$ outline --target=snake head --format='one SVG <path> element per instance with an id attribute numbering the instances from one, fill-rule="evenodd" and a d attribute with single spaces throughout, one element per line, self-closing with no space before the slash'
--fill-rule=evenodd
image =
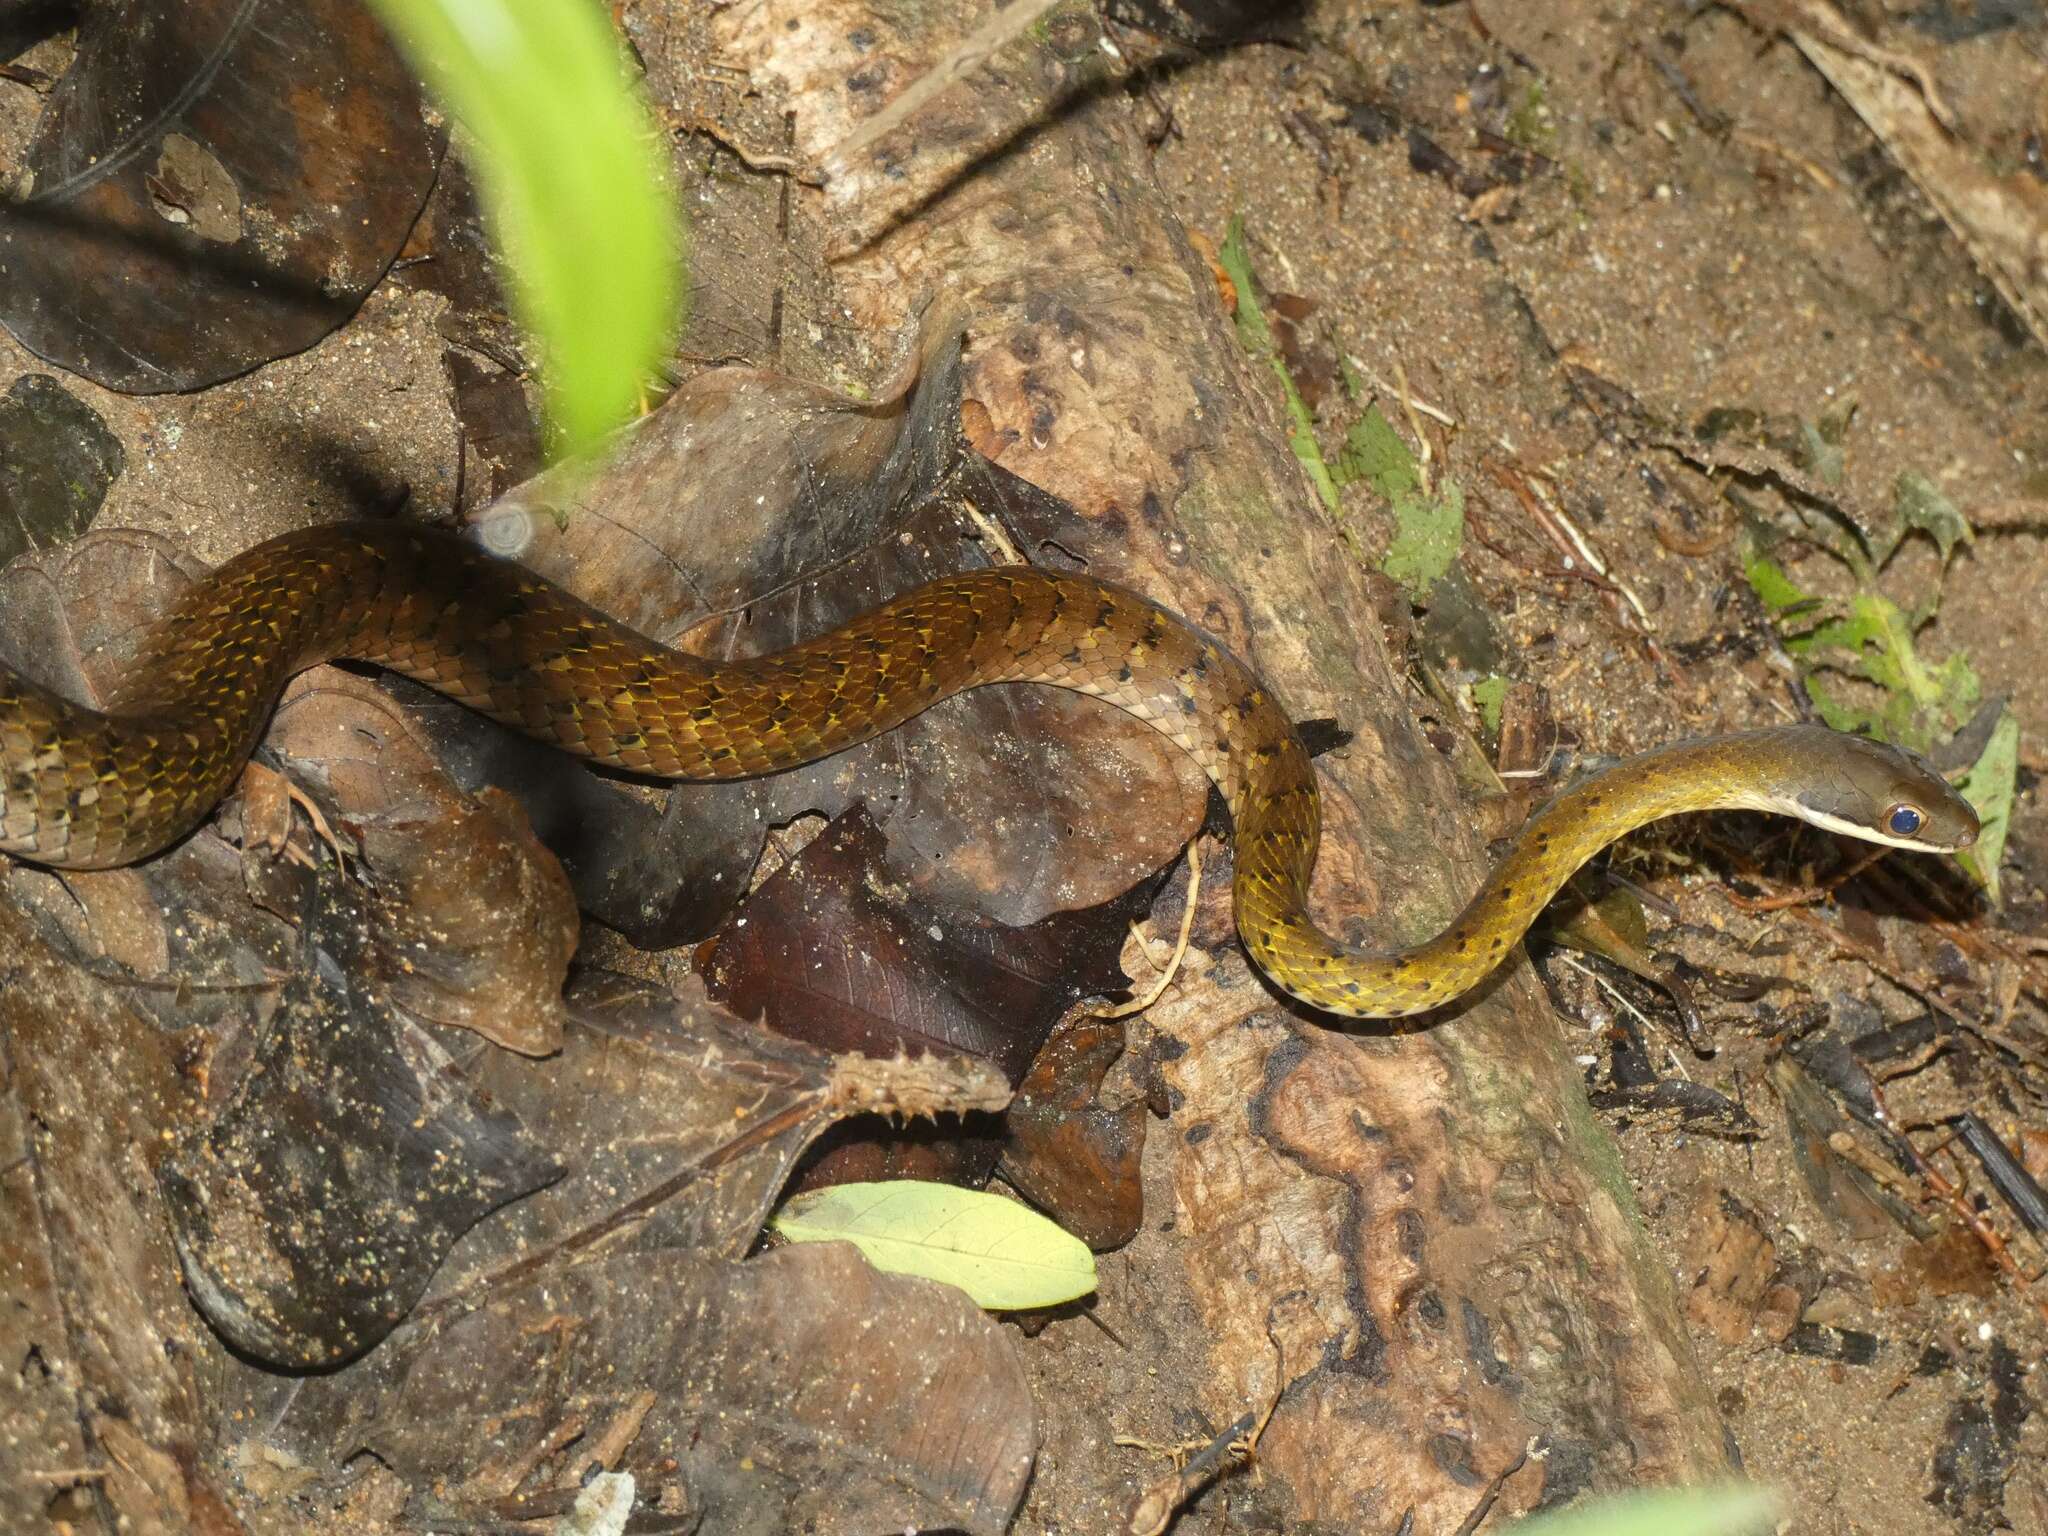
<path id="1" fill-rule="evenodd" d="M 1804 767 L 1772 796 L 1772 808 L 1832 831 L 1890 846 L 1925 852 L 1951 853 L 1972 846 L 1980 832 L 1977 812 L 1925 758 L 1901 748 L 1812 725 L 1789 729 L 1803 738 L 1792 756 L 1803 761 Z"/>

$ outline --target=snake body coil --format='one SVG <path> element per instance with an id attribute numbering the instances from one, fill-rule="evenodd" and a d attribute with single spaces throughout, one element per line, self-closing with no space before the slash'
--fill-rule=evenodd
<path id="1" fill-rule="evenodd" d="M 1484 978 L 1578 865 L 1615 837 L 1672 812 L 1723 807 L 1770 809 L 1879 841 L 1932 850 L 1964 846 L 1976 836 L 1975 814 L 1928 766 L 1890 748 L 1802 725 L 1682 743 L 1627 761 L 1562 795 L 1535 816 L 1465 910 L 1438 936 L 1405 952 L 1366 952 L 1319 931 L 1304 909 L 1321 826 L 1315 772 L 1285 713 L 1253 673 L 1218 644 L 1146 598 L 1088 578 L 1012 566 L 949 577 L 901 596 L 829 634 L 762 658 L 713 664 L 660 647 L 522 568 L 496 560 L 459 536 L 416 526 L 347 524 L 289 534 L 248 550 L 193 587 L 156 627 L 103 713 L 79 707 L 0 668 L 0 850 L 55 867 L 92 869 L 141 860 L 191 831 L 233 785 L 291 674 L 337 656 L 385 665 L 519 730 L 590 759 L 653 775 L 705 781 L 749 777 L 801 765 L 884 733 L 959 690 L 997 682 L 1049 683 L 1102 698 L 1146 721 L 1192 755 L 1221 789 L 1236 824 L 1236 916 L 1246 948 L 1273 981 L 1302 1002 L 1359 1018 L 1408 1015 L 1441 1005 Z"/>

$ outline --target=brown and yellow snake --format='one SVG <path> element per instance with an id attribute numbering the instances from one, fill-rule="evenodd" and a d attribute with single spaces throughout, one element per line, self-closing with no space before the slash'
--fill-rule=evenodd
<path id="1" fill-rule="evenodd" d="M 1334 1014 L 1384 1018 L 1422 1012 L 1454 998 L 1488 975 L 1568 877 L 1602 846 L 1649 821 L 1682 811 L 1738 807 L 1779 812 L 1873 841 L 1935 852 L 1968 846 L 1977 834 L 1975 812 L 1930 766 L 1895 749 L 1812 726 L 1786 726 L 1673 745 L 1625 761 L 1567 791 L 1536 814 L 1461 913 L 1437 936 L 1401 952 L 1362 951 L 1318 930 L 1304 908 L 1321 826 L 1315 772 L 1285 712 L 1244 664 L 1179 617 L 1136 594 L 1087 578 L 1013 566 L 949 577 L 898 597 L 831 633 L 762 658 L 714 664 L 674 652 L 624 628 L 556 587 L 450 533 L 399 524 L 344 524 L 288 534 L 245 552 L 190 589 L 154 629 L 103 713 L 77 706 L 0 668 L 0 850 L 50 866 L 87 870 L 139 861 L 191 832 L 233 785 L 291 674 L 336 656 L 376 663 L 416 679 L 503 723 L 592 760 L 662 777 L 719 781 L 798 766 L 886 732 L 959 690 L 1002 681 L 1050 684 L 1101 697 L 1146 721 L 1192 755 L 1222 791 L 1235 821 L 1235 905 L 1242 941 L 1273 982 L 1301 1001 Z"/>

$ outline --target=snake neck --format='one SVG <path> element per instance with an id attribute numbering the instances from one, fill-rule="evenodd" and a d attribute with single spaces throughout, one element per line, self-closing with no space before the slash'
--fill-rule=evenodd
<path id="1" fill-rule="evenodd" d="M 1329 1013 L 1362 1018 L 1404 1017 L 1437 1008 L 1471 989 L 1495 969 L 1572 875 L 1604 846 L 1653 821 L 1686 811 L 1761 807 L 1752 772 L 1742 772 L 1738 737 L 1674 744 L 1619 763 L 1560 793 L 1533 814 L 1460 912 L 1435 936 L 1402 950 L 1376 950 L 1349 945 L 1315 928 L 1304 915 L 1308 868 L 1286 872 L 1301 883 L 1289 889 L 1285 916 L 1260 928 L 1244 927 L 1247 949 L 1293 996 Z M 1239 867 L 1239 912 L 1258 906 L 1272 872 Z M 1248 816 L 1269 815 L 1276 802 L 1255 796 Z"/>

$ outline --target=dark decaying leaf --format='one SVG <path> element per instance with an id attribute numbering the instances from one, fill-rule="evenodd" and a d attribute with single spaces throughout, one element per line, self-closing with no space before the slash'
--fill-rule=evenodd
<path id="1" fill-rule="evenodd" d="M 580 934 L 575 902 L 557 861 L 536 839 L 517 800 L 493 789 L 472 797 L 452 788 L 404 713 L 373 683 L 335 670 L 321 670 L 293 682 L 265 739 L 299 784 L 324 808 L 329 825 L 352 842 L 370 871 L 376 908 L 372 946 L 386 995 L 419 1020 L 476 1031 L 497 1044 L 528 1055 L 546 1055 L 561 1046 L 561 986 Z M 251 848 L 246 857 L 265 861 L 271 854 Z"/>
<path id="2" fill-rule="evenodd" d="M 1007 1135 L 1000 1168 L 1007 1182 L 1098 1252 L 1119 1247 L 1135 1236 L 1143 1217 L 1141 1161 L 1147 1108 L 1142 1097 L 1114 1107 L 1098 1102 L 1103 1079 L 1125 1050 L 1125 1029 L 1120 1021 L 1082 1016 L 1057 1030 L 1033 1063 L 1005 1116 Z"/>
<path id="3" fill-rule="evenodd" d="M 882 833 L 862 808 L 840 817 L 742 903 L 718 936 L 705 972 L 710 993 L 738 1013 L 830 1050 L 892 1056 L 906 1048 L 985 1057 L 1016 1083 L 1061 1014 L 1081 998 L 1121 993 L 1126 983 L 1118 958 L 1130 922 L 1145 910 L 1151 891 L 1137 890 L 1090 911 L 1057 915 L 1018 929 L 952 911 L 888 879 Z"/>
<path id="4" fill-rule="evenodd" d="M 87 702 L 96 702 L 107 684 L 132 658 L 134 644 L 158 612 L 189 586 L 196 564 L 163 537 L 129 530 L 97 530 L 68 544 L 25 554 L 0 571 L 0 660 L 37 682 Z"/>
<path id="5" fill-rule="evenodd" d="M 950 701 L 876 742 L 804 769 L 738 785 L 678 787 L 661 826 L 621 794 L 605 807 L 559 771 L 449 707 L 434 712 L 434 730 L 465 788 L 496 781 L 519 792 L 539 833 L 561 855 L 586 910 L 650 949 L 704 935 L 743 889 L 767 828 L 813 810 L 832 816 L 863 800 L 887 838 L 889 876 L 945 902 L 1012 925 L 1101 902 L 1168 861 L 1199 823 L 1206 789 L 1197 769 L 1153 732 L 1103 705 L 1046 688 L 991 688 Z M 712 657 L 758 654 L 822 633 L 909 586 L 990 559 L 956 490 L 969 475 L 959 459 L 958 331 L 933 320 L 920 368 L 872 401 L 856 401 L 789 378 L 746 369 L 720 369 L 693 378 L 621 440 L 616 458 L 593 482 L 543 479 L 520 488 L 481 518 L 481 534 L 642 632 Z M 1021 550 L 1044 553 L 1038 528 L 1009 530 Z"/>
<path id="6" fill-rule="evenodd" d="M 1999 1339 L 1991 1344 L 1986 1382 L 1974 1393 L 1953 1404 L 1934 1455 L 1933 1484 L 1927 1501 L 1953 1517 L 1961 1529 L 1986 1531 L 2010 1527 L 2005 1508 L 2006 1491 L 2017 1467 L 2021 1437 L 2032 1407 L 2025 1383 L 2026 1367 L 2019 1355 Z"/>
<path id="7" fill-rule="evenodd" d="M 399 1344 L 404 1359 L 378 1365 L 398 1382 L 367 1431 L 333 1443 L 329 1455 L 345 1459 L 359 1441 L 415 1485 L 454 1499 L 471 1490 L 502 1499 L 523 1466 L 546 1488 L 566 1457 L 539 1454 L 549 1436 L 570 1420 L 601 1429 L 639 1399 L 645 1414 L 616 1466 L 636 1477 L 642 1509 L 688 1511 L 695 1529 L 739 1536 L 940 1528 L 1002 1533 L 1020 1501 L 1037 1447 L 1036 1413 L 1012 1339 L 956 1289 L 873 1270 L 849 1244 L 785 1248 L 741 1265 L 675 1250 L 613 1255 L 495 1297 L 483 1308 Z"/>
<path id="8" fill-rule="evenodd" d="M 892 1056 L 902 1051 L 962 1053 L 988 1060 L 1013 1083 L 1020 1081 L 1057 1019 L 1081 998 L 1121 993 L 1126 983 L 1118 958 L 1129 924 L 1146 911 L 1157 881 L 1149 881 L 1089 911 L 1056 914 L 1018 929 L 945 907 L 890 877 L 881 830 L 857 807 L 834 822 L 739 906 L 717 937 L 704 970 L 709 991 L 739 1014 L 830 1050 Z M 903 1177 L 980 1183 L 1002 1148 L 996 1125 L 894 1127 L 864 1120 L 835 1127 L 805 1170 L 804 1186 Z M 1078 1212 L 1095 1231 L 1107 1230 L 1102 1212 Z"/>
<path id="9" fill-rule="evenodd" d="M 540 471 L 542 460 L 541 436 L 519 373 L 486 368 L 452 347 L 443 353 L 443 364 L 451 383 L 455 413 L 461 428 L 464 455 L 464 507 L 496 497 Z"/>
<path id="10" fill-rule="evenodd" d="M 121 444 L 97 413 L 47 374 L 29 374 L 17 379 L 0 400 L 0 567 L 28 548 L 49 548 L 79 535 L 91 523 L 125 460 Z"/>
<path id="11" fill-rule="evenodd" d="M 423 121 L 416 86 L 368 9 L 345 0 L 129 0 L 84 8 L 75 63 L 54 89 L 23 162 L 31 189 L 0 218 L 0 318 L 31 351 L 110 387 L 145 393 L 201 387 L 310 345 L 351 314 L 397 253 L 433 182 L 439 147 Z"/>
<path id="12" fill-rule="evenodd" d="M 158 1172 L 188 1288 L 207 1319 L 238 1349 L 261 1360 L 294 1367 L 329 1366 L 369 1348 L 410 1310 L 452 1243 L 488 1212 L 558 1177 L 562 1170 L 508 1112 L 484 1106 L 433 1041 L 394 1012 L 368 974 L 371 941 L 366 911 L 352 887 L 332 876 L 321 880 L 307 917 L 302 966 L 283 991 L 272 1035 L 231 1103 L 168 1156 Z"/>
<path id="13" fill-rule="evenodd" d="M 167 1034 L 126 1005 L 133 993 L 92 979 L 42 939 L 11 899 L 22 869 L 0 868 L 0 1240 L 0 1512 L 0 1531 L 44 1531 L 64 1508 L 61 1472 L 100 1465 L 93 1451 L 114 1448 L 136 1469 L 171 1467 L 179 1492 L 196 1513 L 218 1505 L 198 1464 L 210 1418 L 199 1386 L 233 1363 L 195 1316 L 182 1290 L 148 1162 L 149 1152 L 198 1095 L 190 1042 Z M 145 1518 L 156 1502 L 145 1485 L 110 1469 L 106 1482 L 91 1482 L 80 1529 L 173 1530 Z"/>

